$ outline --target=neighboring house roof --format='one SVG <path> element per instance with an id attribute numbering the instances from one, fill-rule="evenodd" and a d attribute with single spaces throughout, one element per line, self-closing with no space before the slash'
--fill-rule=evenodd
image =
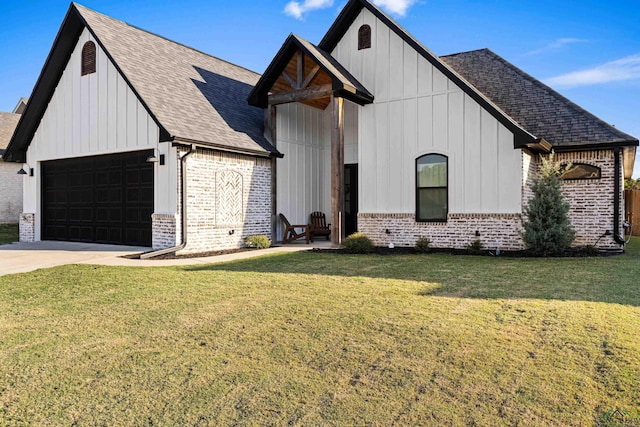
<path id="1" fill-rule="evenodd" d="M 606 123 L 507 61 L 488 49 L 483 49 L 440 57 L 515 120 L 531 133 L 546 140 L 553 146 L 558 148 L 591 145 L 638 145 L 638 139 L 625 133 Z"/>
<path id="2" fill-rule="evenodd" d="M 264 115 L 261 109 L 249 106 L 245 100 L 260 76 L 254 72 L 140 29 L 76 4 L 72 3 L 63 22 L 7 153 L 9 160 L 24 161 L 24 155 L 59 81 L 80 34 L 86 26 L 159 127 L 161 141 L 173 140 L 204 145 L 223 150 L 259 155 L 280 155 L 264 136 Z"/>
<path id="3" fill-rule="evenodd" d="M 10 113 L 4 112 L 0 112 L 0 157 L 3 156 L 6 148 L 9 143 L 20 118 L 19 114 Z"/>
<path id="4" fill-rule="evenodd" d="M 268 107 L 268 92 L 284 71 L 295 52 L 300 50 L 314 61 L 331 78 L 334 94 L 362 105 L 373 102 L 373 95 L 335 59 L 331 55 L 304 39 L 294 34 L 290 34 L 248 97 L 248 102 L 252 105 L 264 108 Z"/>
<path id="5" fill-rule="evenodd" d="M 531 133 L 503 111 L 480 91 L 467 81 L 445 62 L 427 48 L 396 22 L 368 0 L 349 0 L 339 15 L 318 45 L 321 50 L 332 52 L 358 16 L 363 8 L 367 9 L 437 69 L 445 75 L 514 134 L 514 146 L 518 148 L 539 142 L 540 138 Z"/>

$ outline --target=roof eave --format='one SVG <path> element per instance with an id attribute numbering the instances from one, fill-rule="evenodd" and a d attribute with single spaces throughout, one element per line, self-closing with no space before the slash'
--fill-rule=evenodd
<path id="1" fill-rule="evenodd" d="M 277 53 L 248 96 L 247 101 L 251 106 L 262 108 L 266 108 L 268 105 L 268 88 L 272 87 L 277 79 L 275 73 L 277 69 L 286 67 L 287 58 L 292 49 L 294 37 L 291 32 Z"/>
<path id="2" fill-rule="evenodd" d="M 338 89 L 333 91 L 334 97 L 341 97 L 362 106 L 373 103 L 374 99 L 372 95 L 368 93 L 364 93 L 361 91 L 356 91 L 354 92 L 347 89 L 341 88 L 343 89 Z"/>
<path id="3" fill-rule="evenodd" d="M 208 142 L 179 137 L 172 138 L 172 143 L 174 146 L 179 145 L 194 145 L 197 147 L 226 152 L 269 158 L 273 157 L 282 158 L 285 156 L 274 148 L 275 151 L 260 150 L 255 150 L 243 148 L 235 148 L 224 145 Z"/>
<path id="4" fill-rule="evenodd" d="M 534 141 L 524 145 L 526 148 L 533 152 L 540 153 L 550 153 L 553 148 L 551 144 L 543 138 L 539 138 Z"/>
<path id="5" fill-rule="evenodd" d="M 30 96 L 25 109 L 19 120 L 14 133 L 7 147 L 5 161 L 22 162 L 26 161 L 26 150 L 37 129 L 40 120 L 62 75 L 64 68 L 61 64 L 67 63 L 83 27 L 82 22 L 78 19 L 78 13 L 72 2 L 67 11 L 62 24 L 55 38 L 46 60 Z M 45 75 L 55 73 L 54 79 L 45 79 Z M 65 49 L 55 49 L 61 46 Z"/>
<path id="6" fill-rule="evenodd" d="M 336 19 L 318 45 L 322 49 L 330 53 L 338 44 L 344 34 L 343 29 L 347 28 L 351 25 L 365 5 L 361 0 L 350 0 L 344 7 Z"/>
<path id="7" fill-rule="evenodd" d="M 639 141 L 636 138 L 631 140 L 626 140 L 614 141 L 595 143 L 580 143 L 572 144 L 554 145 L 553 150 L 557 152 L 584 151 L 599 150 L 611 149 L 617 147 L 636 147 L 639 145 Z"/>

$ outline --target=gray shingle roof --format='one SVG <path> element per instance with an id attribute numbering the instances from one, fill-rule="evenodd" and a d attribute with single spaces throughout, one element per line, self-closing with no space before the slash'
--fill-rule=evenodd
<path id="1" fill-rule="evenodd" d="M 0 112 L 0 154 L 2 154 L 10 141 L 16 127 L 20 118 L 19 114 L 10 113 L 4 112 Z"/>
<path id="2" fill-rule="evenodd" d="M 530 132 L 538 137 L 543 138 L 555 147 L 582 145 L 633 142 L 637 142 L 636 138 L 618 130 L 577 105 L 544 84 L 487 49 L 473 51 L 439 57 L 444 61 L 497 105 L 512 118 Z"/>
<path id="3" fill-rule="evenodd" d="M 158 121 L 174 137 L 228 149 L 265 155 L 277 152 L 263 136 L 264 116 L 261 109 L 247 105 L 246 98 L 261 75 L 254 72 L 119 21 L 74 3 L 81 16 Z"/>

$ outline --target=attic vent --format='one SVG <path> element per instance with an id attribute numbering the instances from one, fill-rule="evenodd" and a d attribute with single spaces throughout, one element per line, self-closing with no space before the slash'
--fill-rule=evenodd
<path id="1" fill-rule="evenodd" d="M 96 72 L 96 47 L 94 42 L 89 41 L 84 44 L 82 51 L 82 55 L 81 74 L 82 76 Z"/>
<path id="2" fill-rule="evenodd" d="M 371 47 L 371 27 L 365 24 L 360 27 L 358 31 L 358 50 L 366 49 Z"/>

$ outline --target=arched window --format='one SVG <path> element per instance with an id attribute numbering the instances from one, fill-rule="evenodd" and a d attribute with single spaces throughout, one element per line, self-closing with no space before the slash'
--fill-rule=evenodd
<path id="1" fill-rule="evenodd" d="M 573 163 L 570 168 L 566 165 L 562 165 L 562 172 L 560 178 L 564 180 L 593 179 L 601 179 L 601 169 L 596 166 L 580 163 Z"/>
<path id="2" fill-rule="evenodd" d="M 416 159 L 416 221 L 446 221 L 448 212 L 448 160 L 447 156 L 436 154 L 427 154 Z"/>
<path id="3" fill-rule="evenodd" d="M 84 44 L 82 49 L 81 70 L 81 74 L 82 76 L 96 72 L 96 47 L 94 42 L 89 41 Z"/>
<path id="4" fill-rule="evenodd" d="M 371 47 L 371 27 L 365 24 L 360 27 L 358 31 L 358 50 L 366 49 Z"/>

